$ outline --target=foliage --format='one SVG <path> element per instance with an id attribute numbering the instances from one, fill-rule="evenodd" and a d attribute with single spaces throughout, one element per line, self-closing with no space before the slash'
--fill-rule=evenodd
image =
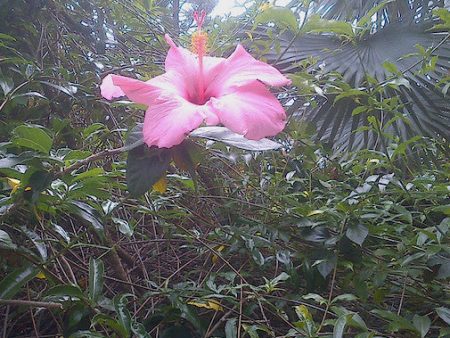
<path id="1" fill-rule="evenodd" d="M 445 139 L 448 129 L 448 57 L 426 44 L 413 57 L 421 62 L 406 72 L 384 53 L 387 36 L 421 44 L 440 30 L 448 36 L 448 11 L 422 7 L 413 9 L 434 18 L 435 30 L 423 33 L 425 40 L 417 39 L 416 31 L 389 31 L 391 23 L 380 26 L 380 17 L 411 10 L 409 2 L 313 1 L 293 2 L 289 10 L 255 3 L 240 17 L 209 22 L 213 54 L 226 55 L 239 39 L 287 70 L 295 85 L 278 93 L 290 113 L 287 129 L 276 139 L 251 143 L 222 129 L 199 129 L 182 145 L 169 149 L 150 149 L 142 144 L 139 127 L 144 110 L 124 100 L 108 103 L 99 96 L 100 79 L 113 71 L 145 79 L 160 74 L 166 48 L 161 37 L 166 30 L 188 42 L 189 10 L 176 1 L 104 0 L 0 0 L 0 246 L 0 320 L 3 336 L 126 337 L 446 337 L 449 333 L 450 224 L 448 144 Z M 378 35 L 384 37 L 372 47 L 382 55 L 371 61 L 375 75 L 353 63 L 344 68 L 332 62 L 324 68 L 318 67 L 322 57 L 342 62 L 322 49 L 340 46 L 345 54 Z M 347 119 L 325 115 L 345 106 Z M 296 42 L 306 43 L 311 49 L 297 49 Z M 333 143 L 315 141 L 323 136 Z"/>

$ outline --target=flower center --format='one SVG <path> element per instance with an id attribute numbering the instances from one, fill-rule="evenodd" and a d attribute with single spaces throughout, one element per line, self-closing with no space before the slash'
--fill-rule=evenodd
<path id="1" fill-rule="evenodd" d="M 197 81 L 198 96 L 197 97 L 197 104 L 202 104 L 206 103 L 205 98 L 204 68 L 203 63 L 203 58 L 207 51 L 207 41 L 208 37 L 207 33 L 202 30 L 202 27 L 206 17 L 206 13 L 203 9 L 200 13 L 196 11 L 194 13 L 194 19 L 197 24 L 197 31 L 192 35 L 191 42 L 192 49 L 194 53 L 198 55 L 199 75 Z"/>

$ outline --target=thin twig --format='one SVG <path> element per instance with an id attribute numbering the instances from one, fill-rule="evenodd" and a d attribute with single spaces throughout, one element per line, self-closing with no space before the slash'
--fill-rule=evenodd
<path id="1" fill-rule="evenodd" d="M 56 308 L 62 309 L 63 307 L 62 303 L 50 302 L 31 301 L 27 300 L 12 300 L 0 299 L 0 304 L 10 305 L 23 306 L 34 307 L 51 309 Z"/>

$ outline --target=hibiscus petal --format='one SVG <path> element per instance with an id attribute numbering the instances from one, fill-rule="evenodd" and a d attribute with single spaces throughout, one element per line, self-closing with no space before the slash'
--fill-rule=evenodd
<path id="1" fill-rule="evenodd" d="M 112 75 L 107 75 L 102 81 L 101 86 L 100 84 L 101 95 L 105 98 L 109 100 L 113 100 L 111 99 L 114 98 L 120 97 L 125 95 L 125 94 L 121 89 L 120 87 L 114 85 L 112 79 Z"/>
<path id="2" fill-rule="evenodd" d="M 220 121 L 210 107 L 197 105 L 191 103 L 181 97 L 171 96 L 162 96 L 156 100 L 152 106 L 146 111 L 143 130 L 144 142 L 149 146 L 156 146 L 162 148 L 168 148 L 180 144 L 190 132 L 200 126 L 205 119 L 208 124 L 216 124 Z"/>
<path id="3" fill-rule="evenodd" d="M 261 61 L 257 60 L 247 52 L 245 50 L 241 45 L 237 45 L 236 49 L 224 63 L 220 70 L 220 73 L 209 83 L 208 92 L 216 96 L 220 95 L 230 90 L 230 87 L 245 85 L 256 80 L 259 80 L 270 86 L 281 86 L 288 85 L 292 82 L 283 75 L 275 68 Z"/>
<path id="4" fill-rule="evenodd" d="M 192 102 L 196 100 L 198 96 L 198 86 L 199 77 L 202 76 L 206 85 L 211 82 L 221 72 L 222 64 L 226 59 L 218 57 L 203 56 L 203 73 L 200 74 L 199 60 L 197 55 L 184 48 L 176 46 L 172 39 L 166 34 L 165 37 L 166 41 L 170 46 L 165 62 L 165 66 L 166 74 L 170 74 L 170 82 L 177 87 L 178 91 L 182 93 L 184 98 Z"/>
<path id="5" fill-rule="evenodd" d="M 229 129 L 244 136 L 249 139 L 256 140 L 269 136 L 273 136 L 280 132 L 284 128 L 286 116 L 283 108 L 276 98 L 263 84 L 258 81 L 254 81 L 241 87 L 235 87 L 235 91 L 226 94 L 217 98 L 211 98 L 210 103 L 213 110 L 218 116 L 222 124 Z"/>
<path id="6" fill-rule="evenodd" d="M 119 89 L 131 100 L 137 103 L 148 105 L 151 105 L 154 100 L 160 95 L 161 89 L 150 84 L 139 80 L 117 75 L 110 75 L 114 87 Z"/>

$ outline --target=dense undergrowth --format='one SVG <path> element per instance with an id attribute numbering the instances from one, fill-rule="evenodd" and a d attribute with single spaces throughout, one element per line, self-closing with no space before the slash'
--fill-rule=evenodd
<path id="1" fill-rule="evenodd" d="M 162 37 L 167 30 L 183 42 L 191 20 L 182 14 L 178 22 L 171 19 L 176 8 L 158 1 L 140 1 L 0 0 L 0 188 L 0 336 L 5 337 L 230 337 L 449 337 L 450 250 L 448 232 L 450 224 L 448 142 L 448 111 L 442 111 L 435 133 L 418 133 L 412 138 L 401 138 L 412 131 L 402 110 L 405 103 L 393 95 L 426 88 L 411 88 L 393 63 L 384 64 L 390 77 L 385 82 L 369 77 L 364 87 L 351 88 L 336 71 L 322 72 L 309 68 L 317 59 L 300 60 L 288 71 L 296 86 L 279 91 L 290 115 L 287 129 L 274 140 L 284 145 L 280 150 L 252 152 L 224 143 L 192 138 L 176 148 L 147 156 L 145 146 L 132 144 L 139 132 L 131 130 L 143 117 L 143 108 L 122 100 L 110 103 L 100 97 L 98 85 L 106 74 L 113 72 L 147 79 L 160 73 L 166 50 Z M 273 21 L 280 30 L 291 29 L 296 18 L 283 9 L 254 6 L 238 19 L 210 22 L 210 37 L 215 55 L 227 54 L 239 38 L 271 59 L 263 49 L 280 41 L 264 23 Z M 357 149 L 340 149 L 324 137 L 318 141 L 316 124 L 300 117 L 321 104 L 326 98 L 337 105 L 344 99 L 361 108 L 350 115 L 363 114 L 366 124 L 353 131 L 372 139 Z M 422 48 L 415 72 L 428 75 L 448 105 L 448 58 L 435 59 L 435 44 Z M 318 20 L 308 32 L 328 32 L 342 36 L 342 26 Z M 448 12 L 439 12 L 441 31 L 448 31 Z M 156 184 L 141 197 L 129 192 L 146 191 L 155 180 Z M 417 98 L 417 105 L 418 113 L 428 107 Z M 448 32 L 439 45 L 448 47 Z M 167 170 L 166 178 L 158 179 Z"/>

